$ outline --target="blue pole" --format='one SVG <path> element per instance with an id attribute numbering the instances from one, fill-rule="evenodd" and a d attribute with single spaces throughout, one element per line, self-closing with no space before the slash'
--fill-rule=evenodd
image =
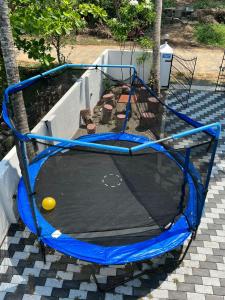
<path id="1" fill-rule="evenodd" d="M 38 135 L 30 133 L 26 135 L 26 136 L 31 139 L 36 139 L 50 141 L 56 141 L 66 143 L 68 143 L 72 145 L 77 146 L 87 147 L 95 149 L 104 150 L 114 151 L 124 153 L 129 153 L 129 148 L 107 145 L 94 143 L 79 141 L 81 140 L 72 140 L 54 137 Z"/>
<path id="2" fill-rule="evenodd" d="M 128 99 L 128 102 L 126 106 L 126 115 L 125 120 L 123 124 L 122 132 L 123 134 L 126 130 L 127 124 L 129 117 L 129 115 L 131 111 L 131 103 L 132 95 L 135 95 L 135 89 L 134 82 L 136 78 L 136 71 L 135 71 L 132 76 L 131 87 Z"/>
<path id="3" fill-rule="evenodd" d="M 216 122 L 218 123 L 214 123 L 196 128 L 183 132 L 158 140 L 154 141 L 152 141 L 136 146 L 132 147 L 131 150 L 132 152 L 136 152 L 142 150 L 151 146 L 154 144 L 166 141 L 172 139 L 178 139 L 189 135 L 198 133 L 199 132 L 206 131 L 206 130 L 211 128 L 216 127 L 216 137 L 219 137 L 221 129 L 221 127 L 220 123 Z"/>
<path id="4" fill-rule="evenodd" d="M 21 170 L 26 189 L 29 202 L 34 223 L 35 231 L 36 235 L 37 235 L 40 246 L 42 253 L 44 263 L 46 263 L 46 260 L 45 247 L 41 237 L 41 229 L 39 226 L 38 220 L 35 211 L 35 200 L 34 193 L 31 182 L 30 177 L 28 163 L 28 159 L 27 159 L 25 142 L 23 141 L 19 141 L 17 145 L 19 149 L 18 150 L 21 155 L 21 161 L 20 159 L 21 166 Z"/>
<path id="5" fill-rule="evenodd" d="M 45 76 L 49 75 L 56 72 L 57 71 L 62 70 L 68 68 L 75 68 L 73 67 L 80 68 L 102 68 L 106 67 L 113 68 L 117 68 L 132 69 L 134 73 L 136 73 L 136 69 L 135 66 L 131 65 L 120 65 L 100 64 L 95 64 L 97 65 L 89 64 L 66 64 L 62 65 L 42 73 L 42 74 L 37 75 L 25 80 L 18 83 L 12 85 L 8 87 L 5 91 L 8 94 L 10 94 L 14 92 L 22 90 L 24 87 L 29 85 L 33 83 L 42 77 Z"/>
<path id="6" fill-rule="evenodd" d="M 215 139 L 214 140 L 213 149 L 208 169 L 207 174 L 205 185 L 205 192 L 206 194 L 205 197 L 207 194 L 209 183 L 211 176 L 213 165 L 215 157 L 219 139 L 217 138 Z"/>

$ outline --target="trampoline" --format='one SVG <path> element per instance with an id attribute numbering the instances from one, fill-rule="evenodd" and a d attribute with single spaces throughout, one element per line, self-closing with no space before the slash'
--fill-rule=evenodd
<path id="1" fill-rule="evenodd" d="M 102 265 L 123 264 L 154 258 L 179 246 L 196 231 L 200 222 L 220 132 L 220 123 L 204 125 L 195 121 L 164 104 L 157 98 L 161 105 L 176 119 L 189 126 L 189 130 L 174 133 L 154 141 L 145 136 L 128 133 L 123 130 L 119 132 L 102 133 L 83 136 L 75 140 L 70 140 L 54 137 L 37 135 L 33 133 L 23 134 L 17 131 L 9 117 L 8 106 L 10 95 L 26 88 L 44 77 L 37 76 L 6 89 L 3 105 L 3 114 L 5 121 L 14 132 L 18 139 L 24 162 L 25 171 L 19 183 L 18 190 L 18 210 L 23 221 L 37 236 L 42 245 L 47 245 L 69 256 Z M 28 165 L 25 148 L 26 142 L 39 140 L 59 142 L 55 144 L 47 144 L 46 148 L 37 154 L 32 162 Z M 56 208 L 49 212 L 43 211 L 41 204 L 42 199 L 48 196 L 54 197 L 57 202 Z M 145 83 L 139 78 L 133 66 L 122 66 L 100 65 L 99 69 L 105 67 L 130 68 L 134 72 L 132 84 L 138 78 L 150 95 L 155 96 Z M 61 68 L 70 68 L 78 65 L 66 65 L 47 72 L 56 72 Z M 178 148 L 174 147 L 174 142 L 182 142 L 187 146 Z M 126 122 L 129 117 L 130 99 L 127 106 Z M 131 84 L 130 98 L 134 92 Z M 94 67 L 90 65 L 81 65 L 87 68 Z M 189 141 L 195 141 L 193 146 Z M 204 160 L 204 169 L 201 165 Z"/>

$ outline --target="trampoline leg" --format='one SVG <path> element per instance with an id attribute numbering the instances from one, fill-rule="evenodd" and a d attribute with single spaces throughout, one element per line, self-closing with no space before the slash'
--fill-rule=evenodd
<path id="1" fill-rule="evenodd" d="M 185 250 L 178 262 L 177 265 L 178 266 L 182 263 L 190 247 L 193 240 L 195 239 L 196 235 L 196 231 L 197 230 L 193 231 L 191 237 Z"/>
<path id="2" fill-rule="evenodd" d="M 44 264 L 46 264 L 46 254 L 45 247 L 44 243 L 40 240 L 39 242 L 42 256 Z"/>
<path id="3" fill-rule="evenodd" d="M 99 291 L 102 292 L 107 292 L 130 281 L 141 277 L 146 274 L 153 273 L 154 273 L 155 270 L 146 270 L 142 271 L 139 271 L 141 272 L 135 275 L 124 275 L 123 279 L 117 281 L 117 282 L 110 284 L 107 285 L 103 287 L 98 281 L 96 277 L 94 270 L 92 274 L 95 284 L 96 284 Z"/>

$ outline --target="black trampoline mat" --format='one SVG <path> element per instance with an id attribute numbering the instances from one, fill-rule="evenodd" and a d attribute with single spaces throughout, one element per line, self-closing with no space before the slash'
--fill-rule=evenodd
<path id="1" fill-rule="evenodd" d="M 157 235 L 164 230 L 164 228 L 179 212 L 178 206 L 181 198 L 181 188 L 183 181 L 183 174 L 177 164 L 162 153 L 149 151 L 140 155 L 133 155 L 115 154 L 97 151 L 92 151 L 81 149 L 69 149 L 48 158 L 41 169 L 36 180 L 35 188 L 37 203 L 47 221 L 58 230 L 71 235 L 81 240 L 103 245 L 115 245 L 128 244 L 145 240 Z M 42 199 L 48 196 L 54 197 L 57 203 L 55 209 L 50 212 L 44 212 L 41 208 Z M 124 142 L 123 146 L 131 147 L 135 143 Z"/>

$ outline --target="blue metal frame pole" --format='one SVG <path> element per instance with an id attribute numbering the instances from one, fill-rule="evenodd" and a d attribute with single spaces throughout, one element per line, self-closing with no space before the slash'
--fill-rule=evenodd
<path id="1" fill-rule="evenodd" d="M 21 159 L 20 162 L 22 165 L 20 166 L 27 193 L 30 205 L 31 211 L 31 213 L 33 217 L 35 229 L 38 239 L 42 253 L 44 263 L 46 263 L 45 247 L 43 241 L 42 243 L 41 234 L 41 229 L 39 226 L 37 218 L 35 211 L 35 201 L 34 192 L 32 188 L 30 177 L 29 173 L 28 160 L 26 153 L 26 149 L 25 142 L 23 141 L 18 141 L 17 144 L 21 155 Z"/>
<path id="2" fill-rule="evenodd" d="M 5 91 L 8 94 L 10 94 L 14 92 L 22 90 L 24 87 L 28 86 L 44 76 L 46 76 L 54 73 L 57 71 L 62 70 L 68 68 L 93 68 L 106 68 L 104 67 L 115 68 L 132 69 L 134 73 L 136 73 L 136 69 L 134 65 L 120 65 L 100 64 L 95 64 L 97 65 L 89 64 L 65 64 L 61 66 L 59 66 L 57 67 L 42 73 L 42 74 L 37 75 L 25 80 L 15 84 L 9 86 Z"/>
<path id="3" fill-rule="evenodd" d="M 73 140 L 61 138 L 46 136 L 39 135 L 30 133 L 26 135 L 26 136 L 31 139 L 36 139 L 50 141 L 55 141 L 59 142 L 68 143 L 71 145 L 77 146 L 81 146 L 95 149 L 104 150 L 114 151 L 124 153 L 129 153 L 129 148 L 116 146 L 107 145 L 94 143 L 86 142 L 84 142 L 80 140 Z"/>
<path id="4" fill-rule="evenodd" d="M 136 94 L 134 93 L 135 89 L 134 83 L 136 78 L 136 72 L 135 70 L 132 76 L 131 87 L 129 94 L 128 101 L 128 102 L 126 106 L 126 115 L 125 120 L 123 124 L 122 132 L 123 134 L 126 130 L 127 125 L 129 117 L 131 110 L 131 105 L 132 95 Z"/>
<path id="5" fill-rule="evenodd" d="M 154 144 L 155 144 L 166 141 L 172 139 L 177 139 L 193 134 L 197 134 L 195 133 L 206 131 L 206 130 L 211 128 L 216 127 L 216 137 L 218 138 L 220 134 L 221 127 L 220 123 L 216 122 L 218 123 L 214 123 L 196 128 L 183 132 L 158 140 L 154 141 L 152 141 L 136 146 L 132 147 L 131 150 L 132 152 L 136 152 L 142 150 L 151 146 Z"/>
<path id="6" fill-rule="evenodd" d="M 219 140 L 220 139 L 216 138 L 215 137 L 213 147 L 213 151 L 211 156 L 209 165 L 206 179 L 205 185 L 204 189 L 205 187 L 205 196 L 207 195 L 208 189 L 209 184 L 211 176 L 213 166 L 216 153 Z"/>

